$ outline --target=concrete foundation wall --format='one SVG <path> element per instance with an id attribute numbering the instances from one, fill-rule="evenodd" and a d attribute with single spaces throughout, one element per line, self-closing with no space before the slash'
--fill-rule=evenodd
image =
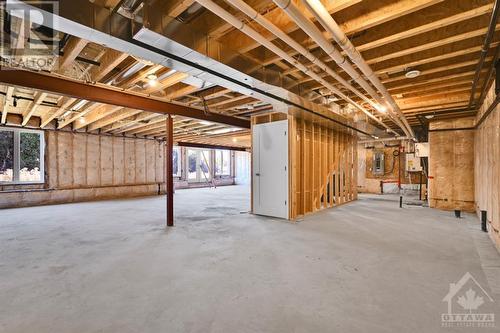
<path id="1" fill-rule="evenodd" d="M 500 250 L 500 146 L 500 106 L 497 106 L 479 127 L 476 133 L 474 143 L 475 147 L 474 162 L 475 188 L 475 207 L 479 217 L 481 209 L 487 211 L 488 229 L 491 237 Z M 489 92 L 482 107 L 480 109 L 477 116 L 477 121 L 486 112 L 495 99 L 494 87 L 492 87 Z"/>

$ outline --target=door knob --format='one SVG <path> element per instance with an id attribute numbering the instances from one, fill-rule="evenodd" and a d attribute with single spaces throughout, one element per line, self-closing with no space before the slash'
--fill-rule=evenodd
<path id="1" fill-rule="evenodd" d="M 259 176 L 260 176 L 260 173 L 257 173 L 254 175 Z"/>

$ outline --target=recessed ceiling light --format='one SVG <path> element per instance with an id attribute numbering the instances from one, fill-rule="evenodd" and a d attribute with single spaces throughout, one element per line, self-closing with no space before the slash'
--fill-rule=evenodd
<path id="1" fill-rule="evenodd" d="M 85 119 L 86 118 L 82 117 L 80 119 L 79 117 L 79 121 L 81 124 L 85 123 Z"/>
<path id="2" fill-rule="evenodd" d="M 408 78 L 415 78 L 419 76 L 420 76 L 421 72 L 418 70 L 411 70 L 407 71 L 405 75 L 407 79 Z"/>

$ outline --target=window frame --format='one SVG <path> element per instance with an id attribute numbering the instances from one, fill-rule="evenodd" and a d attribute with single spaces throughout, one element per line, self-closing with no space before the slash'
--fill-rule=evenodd
<path id="1" fill-rule="evenodd" d="M 230 177 L 231 175 L 232 151 L 228 149 L 214 149 L 215 153 L 214 166 L 214 172 L 215 176 L 222 177 Z M 224 157 L 224 152 L 228 153 L 229 160 L 228 165 L 228 173 L 223 173 Z M 219 174 L 217 171 L 218 166 L 217 165 L 217 153 L 219 153 L 220 151 L 221 157 L 221 163 L 220 168 L 221 172 Z"/>
<path id="2" fill-rule="evenodd" d="M 174 146 L 172 152 L 177 151 L 177 173 L 173 173 L 172 176 L 175 177 L 181 177 L 182 173 L 181 166 L 182 155 L 182 151 L 180 146 Z M 173 156 L 172 157 L 173 159 Z"/>
<path id="3" fill-rule="evenodd" d="M 8 131 L 13 132 L 14 136 L 14 150 L 13 173 L 13 181 L 0 181 L 0 185 L 18 185 L 41 184 L 45 183 L 45 143 L 45 138 L 44 131 L 40 130 L 27 129 L 23 128 L 18 128 L 6 127 L 0 126 L 0 131 Z M 39 135 L 40 139 L 40 171 L 41 179 L 38 181 L 20 181 L 20 174 L 21 154 L 20 143 L 21 133 L 35 133 Z"/>

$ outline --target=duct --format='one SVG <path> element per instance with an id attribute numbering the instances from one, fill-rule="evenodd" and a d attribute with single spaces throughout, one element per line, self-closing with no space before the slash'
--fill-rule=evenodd
<path id="1" fill-rule="evenodd" d="M 7 6 L 18 6 L 23 10 L 36 10 L 47 17 L 54 17 L 54 20 L 48 19 L 38 23 L 58 31 L 82 38 L 94 43 L 101 44 L 144 60 L 186 73 L 195 78 L 218 85 L 272 104 L 273 109 L 317 122 L 321 122 L 326 126 L 340 130 L 357 131 L 368 135 L 372 134 L 357 129 L 346 119 L 327 108 L 308 101 L 297 95 L 280 87 L 248 75 L 237 69 L 241 65 L 249 63 L 240 61 L 234 68 L 220 61 L 224 59 L 231 61 L 235 57 L 233 52 L 223 45 L 217 45 L 220 49 L 205 49 L 213 45 L 199 44 L 199 38 L 193 40 L 192 36 L 178 36 L 186 41 L 190 48 L 164 35 L 172 27 L 167 23 L 164 29 L 162 21 L 147 21 L 149 10 L 146 5 L 143 10 L 145 26 L 138 27 L 135 23 L 108 9 L 99 6 L 86 0 L 60 0 L 59 5 L 59 15 L 47 12 L 32 3 L 18 0 L 7 0 Z M 160 33 L 147 28 L 150 26 L 160 26 Z M 265 72 L 269 77 L 274 74 Z"/>
<path id="2" fill-rule="evenodd" d="M 318 44 L 337 64 L 377 101 L 382 105 L 386 105 L 385 101 L 375 90 L 354 68 L 340 53 L 323 35 L 319 29 L 311 22 L 291 0 L 273 0 L 276 4 L 286 12 L 294 22 Z M 404 131 L 407 136 L 412 136 L 404 124 L 400 121 L 398 117 L 391 113 L 396 124 Z M 379 106 L 378 110 L 383 109 Z"/>
<path id="3" fill-rule="evenodd" d="M 405 133 L 412 138 L 414 138 L 414 132 L 396 103 L 390 94 L 377 76 L 363 58 L 359 52 L 345 34 L 323 5 L 319 0 L 304 0 L 307 7 L 315 16 L 322 26 L 332 35 L 334 39 L 346 53 L 352 61 L 368 79 L 382 94 L 385 99 L 393 109 L 406 128 Z"/>
<path id="4" fill-rule="evenodd" d="M 367 97 L 336 73 L 322 61 L 311 53 L 267 19 L 242 0 L 225 0 L 265 28 L 294 49 L 300 54 L 306 57 L 312 63 L 318 67 L 366 102 L 376 108 L 378 105 Z M 331 84 L 323 84 L 324 80 L 319 77 L 316 73 L 308 70 L 307 74 L 317 81 L 321 83 L 331 91 L 354 105 L 369 117 L 388 130 L 398 135 L 398 133 L 389 128 L 386 124 L 381 121 L 370 112 L 343 94 L 339 94 L 337 89 L 331 89 Z M 268 42 L 261 34 L 258 43 L 262 40 L 276 48 L 275 44 Z M 292 63 L 296 67 L 302 70 L 300 67 Z M 286 58 L 291 58 L 288 54 Z M 218 7 L 211 6 L 216 9 Z M 203 3 L 208 2 L 204 0 Z M 314 76 L 310 73 L 316 74 Z"/>

